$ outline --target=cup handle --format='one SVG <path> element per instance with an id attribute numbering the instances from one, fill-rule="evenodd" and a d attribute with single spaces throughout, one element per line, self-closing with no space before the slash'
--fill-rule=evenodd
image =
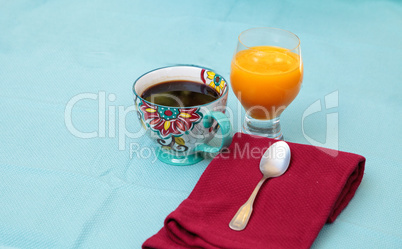
<path id="1" fill-rule="evenodd" d="M 205 115 L 203 119 L 203 124 L 205 128 L 209 128 L 211 127 L 213 123 L 213 119 L 215 119 L 218 123 L 220 127 L 222 135 L 222 142 L 220 146 L 221 147 L 217 147 L 206 144 L 200 144 L 196 146 L 195 151 L 200 151 L 210 153 L 215 153 L 219 152 L 222 148 L 227 146 L 231 144 L 232 140 L 232 135 L 231 137 L 232 129 L 231 124 L 229 118 L 224 114 L 222 112 L 212 111 Z"/>

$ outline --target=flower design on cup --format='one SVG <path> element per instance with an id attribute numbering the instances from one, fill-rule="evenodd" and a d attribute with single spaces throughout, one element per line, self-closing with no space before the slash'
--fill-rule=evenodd
<path id="1" fill-rule="evenodd" d="M 208 85 L 216 90 L 219 94 L 221 97 L 224 92 L 227 84 L 223 78 L 223 77 L 218 74 L 215 73 L 215 72 L 202 69 L 201 72 L 201 79 L 203 82 L 203 83 Z M 211 82 L 206 82 L 209 81 Z"/>
<path id="2" fill-rule="evenodd" d="M 178 152 L 184 152 L 188 150 L 188 148 L 185 144 L 185 140 L 183 138 L 179 137 L 173 137 L 175 136 L 164 139 L 157 139 L 157 142 L 161 145 L 163 150 L 172 150 Z"/>
<path id="3" fill-rule="evenodd" d="M 161 138 L 165 138 L 169 137 L 173 135 L 179 136 L 183 134 L 187 131 L 193 128 L 194 124 L 198 123 L 202 119 L 202 115 L 199 111 L 199 108 L 180 108 L 170 107 L 155 105 L 142 101 L 140 104 L 140 109 L 143 114 L 144 121 L 152 130 L 157 132 Z"/>
<path id="4" fill-rule="evenodd" d="M 211 71 L 207 71 L 207 78 L 211 80 L 212 80 L 209 85 L 211 87 L 215 89 L 221 95 L 222 91 L 223 92 L 226 85 L 225 86 L 225 82 L 220 75 L 218 75 L 215 73 Z"/>
<path id="5" fill-rule="evenodd" d="M 139 120 L 143 128 L 146 129 L 146 126 L 142 118 L 142 114 L 138 108 L 138 103 L 140 102 L 138 96 L 136 96 L 134 102 L 135 103 L 136 103 L 135 107 L 137 115 L 137 117 Z"/>

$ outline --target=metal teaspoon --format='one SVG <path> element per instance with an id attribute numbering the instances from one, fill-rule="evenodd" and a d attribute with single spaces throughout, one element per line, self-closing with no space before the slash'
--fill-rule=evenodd
<path id="1" fill-rule="evenodd" d="M 243 230 L 246 227 L 250 217 L 253 210 L 253 204 L 257 194 L 260 188 L 266 179 L 280 176 L 286 171 L 289 165 L 291 156 L 290 149 L 287 143 L 283 141 L 278 141 L 270 146 L 265 152 L 260 162 L 260 171 L 262 172 L 263 176 L 259 183 L 257 185 L 249 198 L 239 209 L 229 224 L 229 227 L 234 230 L 239 231 Z"/>

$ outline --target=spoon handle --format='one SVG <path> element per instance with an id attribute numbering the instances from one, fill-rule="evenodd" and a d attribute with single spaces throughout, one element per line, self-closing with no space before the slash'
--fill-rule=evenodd
<path id="1" fill-rule="evenodd" d="M 241 206 L 229 224 L 229 227 L 234 230 L 239 231 L 243 230 L 247 225 L 250 217 L 253 210 L 253 204 L 257 194 L 260 188 L 264 182 L 267 178 L 268 177 L 263 177 L 259 182 L 252 193 L 248 200 Z"/>

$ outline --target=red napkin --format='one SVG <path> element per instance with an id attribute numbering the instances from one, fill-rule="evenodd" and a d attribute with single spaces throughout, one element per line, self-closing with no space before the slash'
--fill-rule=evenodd
<path id="1" fill-rule="evenodd" d="M 291 161 L 288 170 L 280 177 L 268 179 L 261 188 L 255 201 L 252 215 L 246 228 L 242 231 L 231 230 L 228 225 L 239 208 L 249 197 L 262 176 L 259 170 L 259 162 L 266 149 L 277 140 L 236 133 L 227 152 L 221 154 L 214 158 L 201 177 L 190 195 L 166 218 L 163 229 L 143 243 L 143 248 L 228 248 L 232 249 L 241 248 L 309 248 L 317 236 L 324 223 L 332 223 L 353 197 L 363 177 L 365 158 L 359 155 L 294 143 L 288 143 L 291 150 Z"/>

